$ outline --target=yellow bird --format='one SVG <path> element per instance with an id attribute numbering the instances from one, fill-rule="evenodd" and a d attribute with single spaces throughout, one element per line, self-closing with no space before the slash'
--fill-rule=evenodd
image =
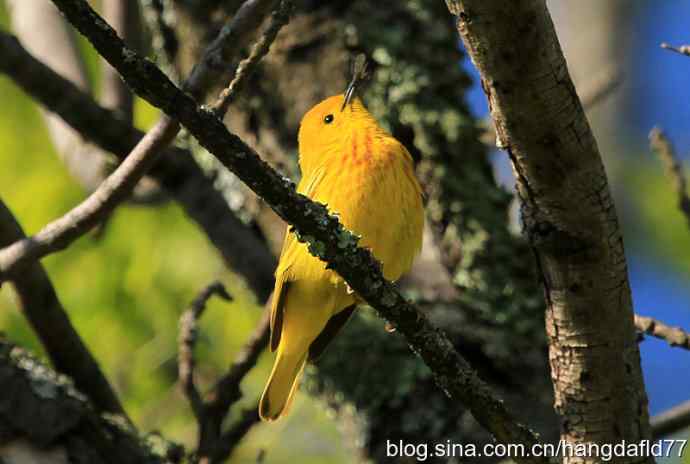
<path id="1" fill-rule="evenodd" d="M 357 79 L 353 79 L 346 93 L 328 98 L 315 106 L 303 117 L 299 131 L 299 161 L 302 177 L 297 191 L 327 206 L 331 213 L 337 213 L 344 226 L 361 236 L 360 245 L 369 248 L 382 265 L 385 278 L 395 280 L 409 270 L 421 248 L 424 217 L 421 188 L 414 174 L 413 159 L 405 147 L 379 125 L 354 94 Z M 338 274 L 325 268 L 325 263 L 312 256 L 304 245 L 288 229 L 275 275 L 276 279 L 271 312 L 271 351 L 278 350 L 274 365 L 260 402 L 259 415 L 263 420 L 272 421 L 287 413 L 306 362 L 317 358 L 353 313 L 357 298 Z"/>

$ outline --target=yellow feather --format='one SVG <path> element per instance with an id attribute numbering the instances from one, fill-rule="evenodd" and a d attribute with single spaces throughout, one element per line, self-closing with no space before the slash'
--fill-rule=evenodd
<path id="1" fill-rule="evenodd" d="M 297 190 L 316 201 L 326 204 L 331 212 L 338 214 L 342 223 L 349 229 L 362 237 L 360 245 L 369 248 L 382 263 L 384 276 L 393 281 L 409 270 L 422 244 L 423 212 L 421 189 L 414 175 L 413 161 L 408 151 L 379 125 L 357 98 L 341 112 L 344 96 L 338 95 L 327 99 L 312 108 L 303 118 L 299 134 L 300 165 L 303 176 Z M 277 352 L 275 364 L 261 399 L 259 413 L 263 420 L 274 420 L 286 414 L 297 387 L 301 373 L 317 338 L 323 332 L 321 339 L 332 336 L 331 331 L 337 331 L 346 318 L 331 318 L 355 303 L 355 296 L 350 293 L 345 282 L 334 272 L 325 268 L 325 263 L 310 255 L 306 245 L 297 241 L 293 234 L 287 232 L 276 273 L 276 283 L 271 319 L 271 345 Z"/>

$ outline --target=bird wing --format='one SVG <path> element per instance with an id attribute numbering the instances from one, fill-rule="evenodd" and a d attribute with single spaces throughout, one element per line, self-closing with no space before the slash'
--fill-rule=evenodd
<path id="1" fill-rule="evenodd" d="M 287 226 L 278 266 L 276 270 L 276 282 L 274 290 L 271 310 L 270 325 L 271 332 L 270 341 L 270 346 L 272 351 L 276 350 L 279 344 L 282 330 L 283 314 L 286 302 L 288 290 L 290 285 L 290 274 L 289 270 L 294 262 L 300 243 L 297 239 L 294 233 L 290 231 L 291 226 Z M 311 198 L 324 176 L 326 171 L 324 165 L 315 170 L 310 176 L 301 180 L 298 186 L 297 192 Z"/>

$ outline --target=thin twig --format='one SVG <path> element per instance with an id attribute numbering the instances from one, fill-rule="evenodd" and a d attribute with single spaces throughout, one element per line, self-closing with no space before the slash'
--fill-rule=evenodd
<path id="1" fill-rule="evenodd" d="M 128 196 L 139 181 L 158 158 L 162 147 L 166 146 L 178 132 L 177 124 L 170 125 L 165 118 L 150 131 L 146 135 L 130 154 L 104 182 L 85 200 L 66 214 L 47 225 L 33 236 L 26 238 L 0 250 L 0 282 L 7 279 L 9 274 L 15 272 L 21 265 L 37 260 L 46 255 L 65 248 L 99 223 L 110 214 L 117 205 Z"/>
<path id="2" fill-rule="evenodd" d="M 261 36 L 253 46 L 249 55 L 246 59 L 242 60 L 238 66 L 233 79 L 227 88 L 223 90 L 212 107 L 221 118 L 225 115 L 230 105 L 234 99 L 238 90 L 245 80 L 254 70 L 262 58 L 267 54 L 279 31 L 288 23 L 293 7 L 292 2 L 287 0 L 281 0 L 278 8 L 271 15 L 270 23 Z"/>
<path id="3" fill-rule="evenodd" d="M 178 378 L 182 389 L 189 401 L 193 412 L 198 421 L 201 421 L 204 411 L 204 404 L 195 382 L 195 366 L 194 349 L 196 344 L 198 323 L 206 307 L 208 301 L 214 294 L 227 301 L 232 301 L 232 298 L 221 282 L 216 281 L 205 288 L 193 301 L 188 309 L 184 311 L 180 319 L 178 365 Z"/>
<path id="4" fill-rule="evenodd" d="M 277 5 L 279 0 L 246 0 L 240 7 L 229 22 L 223 27 L 216 38 L 205 50 L 199 62 L 193 69 L 189 77 L 182 88 L 200 101 L 205 92 L 215 84 L 225 79 L 231 66 L 231 62 L 243 47 L 248 45 L 255 32 L 263 21 L 265 16 Z"/>
<path id="5" fill-rule="evenodd" d="M 113 388 L 110 384 L 93 356 L 73 326 L 65 309 L 62 305 L 46 272 L 40 263 L 34 261 L 22 272 L 12 277 L 12 284 L 16 289 L 23 313 L 40 340 L 56 370 L 72 378 L 77 388 L 88 397 L 98 411 L 120 414 L 127 417 L 125 412 Z M 22 228 L 6 205 L 0 199 L 0 247 L 26 238 Z"/>
<path id="6" fill-rule="evenodd" d="M 649 138 L 651 150 L 659 157 L 664 165 L 667 175 L 671 180 L 673 189 L 676 193 L 678 206 L 681 211 L 685 216 L 690 227 L 690 198 L 687 191 L 687 181 L 681 164 L 675 152 L 673 145 L 661 128 L 655 127 L 650 131 Z"/>
<path id="7" fill-rule="evenodd" d="M 690 45 L 683 45 L 676 47 L 665 42 L 660 44 L 660 47 L 663 49 L 669 50 L 686 56 L 690 56 Z"/>
<path id="8" fill-rule="evenodd" d="M 687 429 L 690 425 L 690 399 L 669 409 L 651 418 L 650 423 L 652 427 L 653 439 L 658 440 L 680 431 Z"/>
<path id="9" fill-rule="evenodd" d="M 125 46 L 84 0 L 52 0 L 68 19 L 121 74 L 135 92 L 168 114 L 178 119 L 196 139 L 270 205 L 278 214 L 295 228 L 299 238 L 309 244 L 309 250 L 342 276 L 349 285 L 383 317 L 393 323 L 398 331 L 430 368 L 438 385 L 453 398 L 464 404 L 483 427 L 490 431 L 499 442 L 533 446 L 540 442 L 531 430 L 515 420 L 503 403 L 457 351 L 445 334 L 432 325 L 416 306 L 407 301 L 393 285 L 383 277 L 380 265 L 369 251 L 356 245 L 359 239 L 342 226 L 336 217 L 329 214 L 326 207 L 296 193 L 293 183 L 284 178 L 263 161 L 255 151 L 227 129 L 214 113 L 198 106 L 194 99 L 175 86 L 155 65 L 144 60 Z M 546 457 L 514 457 L 520 462 L 550 462 Z"/>
<path id="10" fill-rule="evenodd" d="M 658 320 L 648 317 L 641 316 L 636 314 L 635 317 L 635 326 L 640 332 L 666 341 L 672 346 L 690 350 L 690 334 L 679 327 L 671 327 Z"/>

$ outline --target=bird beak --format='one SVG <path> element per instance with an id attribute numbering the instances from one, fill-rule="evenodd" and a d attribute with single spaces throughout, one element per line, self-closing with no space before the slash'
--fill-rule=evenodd
<path id="1" fill-rule="evenodd" d="M 345 108 L 345 107 L 351 104 L 351 102 L 355 95 L 358 82 L 357 76 L 353 76 L 351 81 L 346 90 L 344 99 L 343 104 L 341 108 L 341 113 Z"/>
<path id="2" fill-rule="evenodd" d="M 364 54 L 360 54 L 355 57 L 355 59 L 352 65 L 352 78 L 346 90 L 341 112 L 345 109 L 345 107 L 351 104 L 354 97 L 355 97 L 358 86 L 369 77 L 367 66 L 366 58 Z"/>

